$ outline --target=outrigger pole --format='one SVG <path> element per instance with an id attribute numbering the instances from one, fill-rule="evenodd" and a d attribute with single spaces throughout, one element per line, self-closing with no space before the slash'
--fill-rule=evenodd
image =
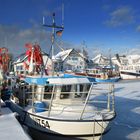
<path id="1" fill-rule="evenodd" d="M 52 28 L 52 32 L 51 41 L 52 42 L 51 49 L 52 51 L 51 56 L 52 58 L 51 57 L 52 61 L 52 75 L 54 75 L 54 65 L 53 61 L 54 51 L 54 45 L 55 33 L 55 29 L 59 29 L 63 30 L 64 28 L 63 24 L 62 26 L 60 26 L 56 25 L 55 20 L 55 13 L 53 13 L 52 17 L 53 15 L 52 24 L 53 25 L 49 25 L 45 24 L 45 17 L 43 17 L 43 26 Z"/>

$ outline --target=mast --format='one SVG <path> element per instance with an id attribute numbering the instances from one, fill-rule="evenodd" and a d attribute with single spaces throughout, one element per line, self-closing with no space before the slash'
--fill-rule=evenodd
<path id="1" fill-rule="evenodd" d="M 113 66 L 111 56 L 111 49 L 109 49 L 109 64 L 112 70 L 113 70 Z"/>
<path id="2" fill-rule="evenodd" d="M 54 65 L 53 61 L 54 51 L 54 47 L 55 33 L 55 29 L 59 29 L 63 30 L 64 28 L 63 24 L 62 26 L 60 26 L 56 25 L 55 20 L 55 13 L 53 13 L 52 18 L 52 25 L 49 25 L 45 24 L 45 19 L 43 16 L 43 26 L 52 28 L 52 32 L 51 41 L 52 42 L 51 49 L 52 53 L 51 51 L 52 66 L 52 75 L 54 75 Z"/>

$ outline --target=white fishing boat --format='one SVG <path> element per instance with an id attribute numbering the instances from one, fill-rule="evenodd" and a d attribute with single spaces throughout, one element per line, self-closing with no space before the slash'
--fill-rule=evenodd
<path id="1" fill-rule="evenodd" d="M 139 59 L 140 61 L 140 56 L 138 55 L 128 55 L 125 59 L 125 63 L 122 64 L 120 68 L 120 75 L 122 79 L 140 79 L 140 63 Z"/>
<path id="2" fill-rule="evenodd" d="M 64 75 L 60 76 L 60 75 L 55 76 L 54 71 L 54 66 L 52 62 L 52 74 L 47 76 L 43 75 L 43 73 L 37 76 L 35 75 L 30 76 L 28 75 L 23 79 L 24 83 L 21 82 L 20 81 L 18 91 L 16 87 L 14 94 L 10 100 L 10 105 L 11 109 L 19 114 L 19 120 L 27 126 L 30 130 L 34 130 L 43 134 L 44 135 L 53 134 L 53 135 L 77 137 L 94 136 L 101 136 L 109 130 L 109 125 L 111 120 L 115 118 L 114 101 L 114 87 L 112 83 L 108 89 L 102 89 L 108 86 L 103 85 L 98 87 L 97 84 L 92 83 L 85 77 L 70 76 L 70 77 Z M 52 45 L 52 51 L 53 49 L 54 37 L 54 28 L 63 28 L 59 26 L 56 26 L 54 19 L 55 19 L 55 14 L 53 14 L 53 25 L 46 25 L 53 28 Z M 51 55 L 53 56 L 53 50 Z"/>
<path id="3" fill-rule="evenodd" d="M 115 117 L 114 104 L 114 92 L 112 83 L 110 86 L 110 91 L 106 91 L 109 89 L 104 89 L 105 85 L 95 85 L 86 78 L 68 77 L 70 78 L 60 77 L 41 78 L 35 77 L 29 77 L 24 80 L 29 84 L 20 85 L 19 93 L 14 94 L 13 101 L 11 98 L 10 106 L 12 110 L 18 113 L 20 117 L 20 121 L 30 128 L 28 129 L 33 129 L 43 133 L 50 134 L 70 136 L 74 137 L 95 136 L 100 136 L 105 133 L 109 130 L 109 124 L 111 120 Z M 38 81 L 43 80 L 40 82 Z"/>
<path id="4" fill-rule="evenodd" d="M 124 70 L 120 70 L 120 75 L 122 79 L 140 79 L 140 71 L 138 70 L 134 70 L 133 68 L 132 70 L 128 69 L 130 70 L 126 69 Z"/>

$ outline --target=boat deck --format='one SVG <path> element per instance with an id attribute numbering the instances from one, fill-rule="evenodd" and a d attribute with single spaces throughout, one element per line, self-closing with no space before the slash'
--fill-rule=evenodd
<path id="1" fill-rule="evenodd" d="M 70 107 L 63 109 L 60 110 L 59 106 L 57 109 L 56 107 L 53 111 L 53 107 L 52 109 L 50 113 L 50 114 L 49 118 L 53 119 L 66 120 L 79 120 L 81 115 L 82 110 L 76 110 L 76 108 L 72 107 Z M 91 111 L 89 110 L 85 111 L 85 112 L 82 117 L 82 120 L 97 120 L 95 121 L 102 120 L 107 120 L 112 119 L 115 115 L 116 114 L 112 111 L 108 111 L 107 109 L 103 109 L 102 111 L 97 111 L 96 108 L 93 112 L 93 110 Z M 35 115 L 37 115 L 41 117 L 45 117 L 48 118 L 48 111 L 42 111 L 44 112 L 35 113 Z M 32 109 L 27 110 L 32 114 Z"/>

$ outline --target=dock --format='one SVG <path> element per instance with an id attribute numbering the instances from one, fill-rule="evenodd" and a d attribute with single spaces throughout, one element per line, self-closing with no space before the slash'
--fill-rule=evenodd
<path id="1" fill-rule="evenodd" d="M 18 121 L 15 116 L 15 112 L 14 114 L 9 108 L 5 106 L 5 105 L 1 100 L 0 116 L 0 140 L 32 140 L 30 136 L 26 133 Z"/>

